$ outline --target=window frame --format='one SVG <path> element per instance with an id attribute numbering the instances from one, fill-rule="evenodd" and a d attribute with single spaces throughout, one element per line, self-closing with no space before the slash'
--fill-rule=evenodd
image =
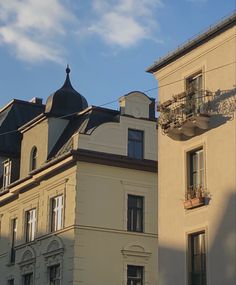
<path id="1" fill-rule="evenodd" d="M 34 283 L 34 273 L 32 272 L 28 272 L 22 275 L 22 285 L 33 285 Z M 33 279 L 30 279 L 30 283 L 24 283 L 27 281 L 25 279 L 27 275 L 29 277 Z"/>
<path id="2" fill-rule="evenodd" d="M 134 232 L 138 232 L 143 233 L 144 231 L 144 209 L 145 197 L 140 195 L 128 194 L 127 197 L 127 231 Z M 137 205 L 139 201 L 140 203 L 141 201 L 141 205 L 140 207 Z M 139 221 L 140 225 L 139 227 L 138 225 L 138 221 Z M 130 205 L 133 204 L 135 205 Z"/>
<path id="3" fill-rule="evenodd" d="M 129 128 L 128 129 L 127 149 L 127 156 L 130 158 L 137 159 L 141 160 L 144 159 L 144 137 L 145 135 L 144 130 L 140 130 Z M 138 139 L 130 138 L 132 132 L 141 134 L 141 139 Z M 140 153 L 136 153 L 136 149 L 137 145 L 140 145 L 141 147 L 141 155 L 138 154 Z"/>
<path id="4" fill-rule="evenodd" d="M 202 145 L 198 147 L 187 151 L 187 186 L 186 188 L 187 198 L 195 198 L 197 194 L 201 194 L 200 192 L 204 191 L 206 183 L 205 178 L 206 180 L 206 172 L 205 157 L 205 153 L 204 146 Z"/>
<path id="5" fill-rule="evenodd" d="M 188 285 L 194 285 L 195 283 L 193 279 L 194 278 L 193 275 L 200 274 L 200 285 L 207 285 L 207 250 L 206 231 L 204 230 L 198 230 L 200 231 L 193 232 L 187 235 L 187 240 L 188 244 L 187 248 L 188 252 L 187 251 L 188 267 L 188 274 L 187 278 L 188 282 Z M 201 237 L 200 242 L 197 246 L 194 239 L 197 237 Z M 196 271 L 194 267 L 198 266 L 202 269 L 200 271 Z M 200 249 L 200 253 L 196 253 L 197 248 Z"/>
<path id="6" fill-rule="evenodd" d="M 64 196 L 65 195 L 61 194 L 50 198 L 50 232 L 54 232 L 60 230 L 64 227 Z M 61 204 L 58 205 L 57 201 L 60 201 L 61 198 Z M 59 211 L 59 215 L 57 214 Z"/>
<path id="7" fill-rule="evenodd" d="M 51 285 L 60 285 L 61 283 L 61 264 L 59 263 L 55 264 L 54 264 L 50 266 L 49 265 L 47 272 L 48 270 L 48 284 Z M 58 275 L 57 279 L 53 280 L 51 280 L 51 270 L 55 268 L 58 269 L 59 267 L 59 277 Z M 51 282 L 55 282 L 56 283 L 51 283 Z"/>
<path id="8" fill-rule="evenodd" d="M 27 210 L 25 213 L 25 241 L 28 242 L 34 241 L 36 237 L 37 227 L 37 213 L 36 208 L 34 208 Z"/>
<path id="9" fill-rule="evenodd" d="M 9 159 L 8 159 L 3 162 L 3 190 L 7 188 L 11 183 L 12 166 L 12 161 Z"/>
<path id="10" fill-rule="evenodd" d="M 11 278 L 7 280 L 7 285 L 14 285 L 14 280 L 15 282 L 14 278 Z"/>
<path id="11" fill-rule="evenodd" d="M 11 236 L 10 238 L 11 242 L 10 257 L 10 263 L 15 263 L 15 249 L 17 237 L 18 222 L 18 218 L 16 217 L 15 217 L 10 220 L 10 232 Z"/>
<path id="12" fill-rule="evenodd" d="M 199 113 L 201 106 L 203 102 L 203 96 L 202 98 L 203 92 L 203 87 L 204 83 L 203 70 L 200 70 L 190 75 L 185 78 L 185 90 L 187 93 L 186 100 L 186 104 L 187 116 L 189 113 L 189 115 L 193 113 Z M 194 88 L 196 84 L 197 88 Z"/>
<path id="13" fill-rule="evenodd" d="M 127 264 L 127 285 L 144 285 L 144 276 L 145 268 L 144 266 L 136 265 Z M 135 274 L 136 276 L 130 276 L 130 275 L 129 271 L 133 269 L 134 270 L 136 270 L 136 274 Z M 139 277 L 137 276 L 138 274 L 138 270 L 140 270 L 141 276 Z"/>
<path id="14" fill-rule="evenodd" d="M 33 146 L 31 150 L 30 157 L 30 171 L 32 171 L 36 169 L 37 168 L 37 164 L 38 150 L 36 146 Z"/>

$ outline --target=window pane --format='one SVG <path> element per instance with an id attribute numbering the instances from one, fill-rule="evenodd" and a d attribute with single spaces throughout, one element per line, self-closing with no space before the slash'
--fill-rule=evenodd
<path id="1" fill-rule="evenodd" d="M 128 156 L 132 158 L 141 159 L 143 158 L 143 131 L 135 130 L 130 130 L 129 128 L 128 133 Z"/>
<path id="2" fill-rule="evenodd" d="M 142 285 L 143 283 L 143 271 L 144 267 L 140 266 L 138 266 L 128 265 L 127 270 L 127 284 L 130 285 Z"/>
<path id="3" fill-rule="evenodd" d="M 142 232 L 143 230 L 143 198 L 142 196 L 128 195 L 128 203 L 127 222 L 127 228 L 129 231 L 133 231 Z"/>
<path id="4" fill-rule="evenodd" d="M 51 213 L 51 231 L 54 231 L 59 230 L 62 228 L 63 224 L 63 196 L 61 195 L 54 198 L 52 198 L 51 205 L 52 208 Z"/>
<path id="5" fill-rule="evenodd" d="M 195 234 L 189 236 L 189 240 L 190 244 L 189 249 L 190 247 L 189 258 L 189 285 L 206 285 L 206 265 L 205 244 L 205 235 L 204 231 L 199 233 Z"/>

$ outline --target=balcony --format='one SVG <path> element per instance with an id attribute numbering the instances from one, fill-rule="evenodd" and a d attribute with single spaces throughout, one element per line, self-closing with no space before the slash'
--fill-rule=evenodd
<path id="1" fill-rule="evenodd" d="M 157 109 L 160 113 L 159 117 L 158 122 L 164 134 L 166 134 L 171 137 L 175 136 L 178 137 L 182 135 L 187 137 L 191 137 L 195 135 L 196 129 L 204 130 L 208 129 L 208 125 L 210 117 L 210 103 L 212 100 L 213 96 L 212 92 L 203 90 L 197 91 L 192 89 L 174 96 L 169 100 L 159 105 Z"/>
<path id="2" fill-rule="evenodd" d="M 208 195 L 206 191 L 203 186 L 189 186 L 186 193 L 185 199 L 183 203 L 184 207 L 184 209 L 191 209 L 205 205 L 206 205 Z"/>

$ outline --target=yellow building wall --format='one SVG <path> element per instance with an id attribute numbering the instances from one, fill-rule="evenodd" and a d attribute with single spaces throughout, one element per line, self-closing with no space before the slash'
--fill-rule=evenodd
<path id="1" fill-rule="evenodd" d="M 160 125 L 158 131 L 158 199 L 159 265 L 159 285 L 182 284 L 188 284 L 188 271 L 187 244 L 188 234 L 205 230 L 207 246 L 207 285 L 235 284 L 236 276 L 236 227 L 235 223 L 236 215 L 236 126 L 235 111 L 233 116 L 225 120 L 221 116 L 215 115 L 211 116 L 208 130 L 184 141 L 180 140 L 175 140 L 162 133 Z M 162 103 L 185 90 L 185 78 L 202 69 L 203 75 L 204 88 L 213 92 L 220 90 L 233 90 L 236 86 L 236 27 L 231 28 L 161 69 L 154 74 L 158 81 L 159 88 L 158 99 Z M 199 146 L 203 146 L 205 165 L 205 184 L 210 196 L 209 205 L 189 210 L 184 209 L 183 204 L 187 187 L 187 153 Z"/>

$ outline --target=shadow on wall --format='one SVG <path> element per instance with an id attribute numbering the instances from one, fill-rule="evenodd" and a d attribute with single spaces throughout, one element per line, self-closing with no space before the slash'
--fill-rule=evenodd
<path id="1" fill-rule="evenodd" d="M 208 222 L 209 227 L 206 233 L 206 240 L 208 244 L 206 256 L 207 276 L 207 285 L 231 285 L 235 284 L 236 276 L 236 194 L 234 189 L 226 199 L 225 208 L 222 215 L 217 218 L 218 224 L 217 228 L 212 228 L 215 226 Z M 173 247 L 164 247 L 159 244 L 159 285 L 183 285 L 188 284 L 187 279 L 188 270 L 187 265 L 188 264 L 187 257 L 187 251 L 177 249 Z M 214 237 L 210 234 L 214 232 Z M 186 233 L 183 233 L 183 238 Z M 197 284 L 198 285 L 205 285 L 203 284 Z"/>

